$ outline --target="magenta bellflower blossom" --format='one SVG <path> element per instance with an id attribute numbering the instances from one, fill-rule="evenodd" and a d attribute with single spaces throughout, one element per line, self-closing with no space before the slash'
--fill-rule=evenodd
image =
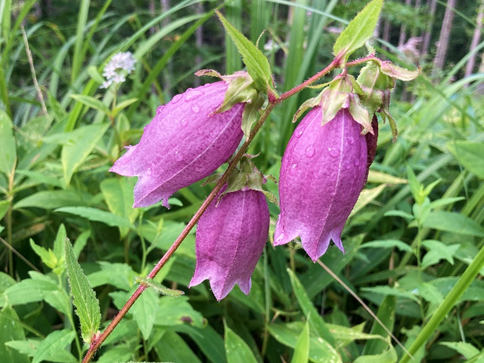
<path id="1" fill-rule="evenodd" d="M 341 234 L 347 219 L 353 208 L 366 181 L 368 168 L 371 163 L 376 145 L 376 136 L 367 137 L 361 134 L 362 128 L 345 108 L 339 110 L 334 118 L 321 127 L 322 107 L 314 107 L 304 118 L 294 132 L 286 148 L 282 161 L 280 176 L 280 202 L 281 212 L 276 226 L 274 244 L 279 245 L 285 244 L 299 236 L 303 247 L 314 262 L 325 253 L 332 240 L 339 249 L 344 252 L 341 240 Z"/>
<path id="2" fill-rule="evenodd" d="M 230 110 L 220 113 L 214 113 L 222 105 L 228 87 L 227 82 L 221 81 L 188 90 L 176 96 L 167 104 L 158 108 L 156 116 L 145 128 L 139 144 L 127 147 L 128 151 L 116 161 L 110 171 L 126 176 L 139 176 L 134 191 L 134 207 L 146 207 L 162 200 L 165 207 L 169 207 L 168 198 L 177 191 L 210 175 L 232 155 L 238 146 L 243 136 L 241 126 L 244 104 L 235 104 Z"/>
<path id="3" fill-rule="evenodd" d="M 194 275 L 189 285 L 191 287 L 199 284 L 204 280 L 209 279 L 212 290 L 217 300 L 223 299 L 233 288 L 236 283 L 245 294 L 249 293 L 251 286 L 251 275 L 263 251 L 268 235 L 270 218 L 266 198 L 262 192 L 245 188 L 241 190 L 224 194 L 220 200 L 216 198 L 199 220 L 196 235 L 196 267 Z"/>

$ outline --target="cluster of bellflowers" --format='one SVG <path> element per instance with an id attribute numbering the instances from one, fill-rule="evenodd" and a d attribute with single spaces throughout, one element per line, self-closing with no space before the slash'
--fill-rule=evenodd
<path id="1" fill-rule="evenodd" d="M 314 262 L 327 251 L 331 241 L 344 253 L 341 235 L 346 222 L 366 182 L 370 166 L 375 156 L 378 133 L 377 113 L 389 123 L 396 138 L 396 125 L 389 113 L 390 95 L 396 79 L 411 80 L 418 74 L 398 67 L 389 62 L 380 60 L 371 51 L 357 79 L 349 74 L 345 64 L 341 66 L 342 72 L 327 84 L 319 95 L 303 103 L 294 117 L 295 121 L 307 111 L 294 132 L 283 155 L 279 181 L 280 211 L 275 230 L 274 245 L 282 245 L 292 241 L 298 242 Z M 253 120 L 268 102 L 273 102 L 278 97 L 271 85 L 266 92 L 253 78 L 248 63 L 248 71 L 224 76 L 213 70 L 201 70 L 196 74 L 219 77 L 218 81 L 186 91 L 173 97 L 171 101 L 159 107 L 154 118 L 146 127 L 139 143 L 128 147 L 126 153 L 118 159 L 110 170 L 123 176 L 138 177 L 134 192 L 134 207 L 147 207 L 160 201 L 169 209 L 169 197 L 177 191 L 209 176 L 232 157 L 244 137 L 248 138 Z M 196 269 L 189 286 L 195 286 L 208 279 L 216 299 L 221 301 L 237 284 L 246 295 L 250 292 L 251 276 L 268 240 L 270 219 L 267 199 L 276 203 L 276 199 L 262 188 L 266 178 L 255 166 L 250 155 L 245 155 L 241 160 L 219 193 L 199 220 L 196 235 Z M 208 179 L 216 181 L 219 176 L 215 175 Z"/>

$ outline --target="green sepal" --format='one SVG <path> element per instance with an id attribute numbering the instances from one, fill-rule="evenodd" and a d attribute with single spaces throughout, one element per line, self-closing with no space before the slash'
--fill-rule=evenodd
<path id="1" fill-rule="evenodd" d="M 245 72 L 236 72 L 231 80 L 226 80 L 229 84 L 225 96 L 224 101 L 221 106 L 220 105 L 214 113 L 221 113 L 226 111 L 232 108 L 235 104 L 242 103 L 246 103 L 251 102 L 253 98 L 257 97 L 257 91 L 253 87 L 253 82 L 251 77 Z M 237 77 L 234 76 L 239 73 Z M 224 76 L 223 79 L 227 79 Z"/>
<path id="2" fill-rule="evenodd" d="M 242 122 L 242 130 L 247 140 L 249 138 L 253 124 L 255 124 L 259 118 L 259 111 L 264 103 L 266 98 L 260 93 L 256 93 L 252 99 L 247 102 L 243 113 Z"/>
<path id="3" fill-rule="evenodd" d="M 420 73 L 420 67 L 415 70 L 409 70 L 405 68 L 396 65 L 389 61 L 384 61 L 378 60 L 382 73 L 390 77 L 404 81 L 410 81 L 415 79 Z"/>
<path id="4" fill-rule="evenodd" d="M 336 58 L 341 60 L 343 67 L 350 55 L 356 50 L 363 46 L 371 37 L 377 24 L 378 20 L 383 4 L 383 0 L 373 0 L 365 6 L 361 12 L 352 20 L 340 35 L 333 46 L 333 52 Z"/>
<path id="5" fill-rule="evenodd" d="M 373 112 L 371 112 L 365 107 L 362 104 L 359 97 L 354 94 L 350 96 L 349 111 L 354 120 L 364 127 L 363 128 L 362 135 L 369 132 L 372 134 L 374 133 L 371 125 L 372 121 Z"/>
<path id="6" fill-rule="evenodd" d="M 241 33 L 227 21 L 219 11 L 215 10 L 215 11 L 226 31 L 233 41 L 242 57 L 248 72 L 254 81 L 255 88 L 259 91 L 265 94 L 269 92 L 275 93 L 272 86 L 272 74 L 269 63 L 267 59 L 262 52 Z"/>
<path id="7" fill-rule="evenodd" d="M 166 287 L 154 281 L 153 279 L 147 278 L 136 277 L 136 283 L 137 283 L 148 286 L 152 288 L 157 292 L 162 295 L 174 297 L 179 297 L 185 294 L 184 293 L 184 292 L 180 290 L 172 289 Z"/>
<path id="8" fill-rule="evenodd" d="M 348 108 L 350 100 L 350 95 L 353 91 L 353 88 L 351 82 L 347 80 L 347 76 L 338 76 L 335 80 L 331 82 L 330 86 L 324 90 L 321 94 L 321 105 L 323 112 L 321 126 L 323 126 L 334 118 L 339 110 L 343 108 Z"/>
<path id="9" fill-rule="evenodd" d="M 292 122 L 295 123 L 308 108 L 312 108 L 320 105 L 321 103 L 321 97 L 322 93 L 317 96 L 318 97 L 311 98 L 305 101 L 298 109 L 293 117 Z"/>
<path id="10" fill-rule="evenodd" d="M 268 199 L 271 202 L 278 205 L 277 198 L 271 193 L 263 189 L 263 185 L 267 179 L 274 181 L 276 180 L 271 176 L 266 177 L 260 172 L 252 161 L 257 155 L 250 155 L 246 154 L 241 159 L 238 165 L 229 177 L 226 190 L 221 194 L 219 198 L 226 194 L 240 190 L 254 190 L 262 192 Z"/>

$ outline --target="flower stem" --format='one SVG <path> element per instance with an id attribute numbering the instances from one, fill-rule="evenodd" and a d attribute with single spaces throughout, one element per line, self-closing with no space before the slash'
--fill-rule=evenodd
<path id="1" fill-rule="evenodd" d="M 153 279 L 172 256 L 196 224 L 225 183 L 237 164 L 244 154 L 252 141 L 275 106 L 275 102 L 268 104 L 252 131 L 249 137 L 241 147 L 229 165 L 227 169 L 212 191 L 175 241 L 149 274 L 146 278 Z M 126 303 L 115 318 L 111 322 L 105 330 L 91 344 L 87 353 L 82 362 L 86 363 L 90 362 L 96 351 L 112 332 L 140 296 L 149 285 L 141 284 L 140 285 Z"/>

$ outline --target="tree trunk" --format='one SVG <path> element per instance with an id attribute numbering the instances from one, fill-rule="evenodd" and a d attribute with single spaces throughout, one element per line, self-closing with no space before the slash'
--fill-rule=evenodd
<path id="1" fill-rule="evenodd" d="M 428 24 L 427 23 L 427 28 L 423 36 L 423 41 L 421 54 L 423 58 L 424 57 L 428 54 L 429 49 L 432 30 L 436 8 L 437 1 L 435 0 L 427 0 L 431 2 L 427 4 L 429 5 L 429 10 L 430 20 Z"/>
<path id="2" fill-rule="evenodd" d="M 480 39 L 482 30 L 484 15 L 484 0 L 481 0 L 481 3 L 478 12 L 476 23 L 476 27 L 473 36 L 470 48 L 470 53 L 478 46 Z M 469 59 L 466 66 L 465 77 L 470 76 L 473 72 L 475 65 L 476 53 L 474 52 Z"/>
<path id="3" fill-rule="evenodd" d="M 457 0 L 448 0 L 439 39 L 437 47 L 437 52 L 434 61 L 433 75 L 438 74 L 443 68 L 444 64 L 450 36 L 454 14 L 453 8 L 454 8 Z"/>
<path id="4" fill-rule="evenodd" d="M 398 47 L 402 47 L 405 43 L 406 39 L 406 25 L 404 24 L 402 24 L 400 30 L 400 36 L 399 38 Z M 406 6 L 410 6 L 411 4 L 411 0 L 405 0 L 405 4 Z"/>

